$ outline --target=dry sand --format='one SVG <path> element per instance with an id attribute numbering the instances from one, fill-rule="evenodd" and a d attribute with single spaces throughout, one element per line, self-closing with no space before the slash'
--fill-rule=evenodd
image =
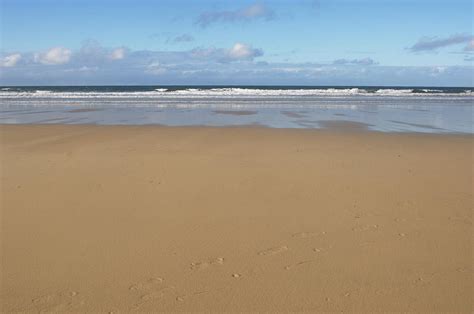
<path id="1" fill-rule="evenodd" d="M 79 126 L 2 126 L 1 135 L 1 312 L 99 312 L 260 311 L 275 312 L 298 311 L 426 311 L 472 312 L 472 216 L 473 140 L 468 136 L 393 134 L 252 128 L 194 128 Z"/>

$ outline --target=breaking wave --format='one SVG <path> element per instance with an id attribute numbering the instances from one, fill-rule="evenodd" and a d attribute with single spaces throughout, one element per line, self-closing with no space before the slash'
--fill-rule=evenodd
<path id="1" fill-rule="evenodd" d="M 121 90 L 118 88 L 109 89 L 79 88 L 76 90 L 69 88 L 36 89 L 15 87 L 5 87 L 0 89 L 0 98 L 74 98 L 175 98 L 190 97 L 194 98 L 235 97 L 288 97 L 299 96 L 303 97 L 318 96 L 336 97 L 355 96 L 363 96 L 367 97 L 378 96 L 400 97 L 419 96 L 455 96 L 459 97 L 472 96 L 472 90 L 468 89 L 454 89 L 406 88 L 307 88 L 251 88 L 233 87 L 211 88 L 154 88 L 147 90 L 133 90 L 133 88 L 125 88 Z"/>

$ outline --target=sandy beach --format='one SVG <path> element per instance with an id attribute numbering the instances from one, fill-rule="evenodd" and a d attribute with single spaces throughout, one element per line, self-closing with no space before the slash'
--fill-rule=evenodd
<path id="1" fill-rule="evenodd" d="M 473 312 L 472 269 L 473 141 L 471 135 L 432 135 L 367 132 L 356 127 L 322 130 L 274 129 L 255 127 L 216 128 L 192 127 L 58 125 L 0 125 L 1 204 L 1 312 L 102 312 L 106 313 L 203 311 L 208 312 L 369 312 L 378 311 L 429 312 Z"/>

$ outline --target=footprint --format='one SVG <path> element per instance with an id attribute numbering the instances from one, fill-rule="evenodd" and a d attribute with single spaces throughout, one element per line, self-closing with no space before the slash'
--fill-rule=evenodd
<path id="1" fill-rule="evenodd" d="M 357 297 L 360 293 L 360 289 L 346 289 L 348 290 L 344 290 L 340 295 L 341 297 L 348 298 L 353 298 Z"/>
<path id="2" fill-rule="evenodd" d="M 301 232 L 292 234 L 292 237 L 295 238 L 307 238 L 319 236 L 324 235 L 327 233 L 323 231 L 324 232 Z"/>
<path id="3" fill-rule="evenodd" d="M 405 218 L 400 218 L 398 217 L 393 220 L 398 223 L 401 222 L 407 222 L 407 219 Z"/>
<path id="4" fill-rule="evenodd" d="M 419 277 L 413 281 L 414 286 L 415 285 L 419 285 L 424 286 L 428 284 L 428 283 L 423 277 Z"/>
<path id="5" fill-rule="evenodd" d="M 332 249 L 332 245 L 327 248 L 323 248 L 321 247 L 317 248 L 313 248 L 313 250 L 315 253 L 326 254 L 330 248 L 331 249 Z"/>
<path id="6" fill-rule="evenodd" d="M 174 287 L 168 286 L 170 287 L 164 287 L 158 290 L 153 291 L 149 293 L 145 294 L 141 296 L 141 300 L 146 302 L 149 301 L 163 298 L 166 294 L 166 293 L 172 291 L 170 290 L 174 290 Z"/>
<path id="7" fill-rule="evenodd" d="M 140 282 L 134 284 L 129 287 L 129 290 L 139 294 L 140 298 L 138 302 L 133 305 L 132 310 L 137 310 L 144 305 L 150 302 L 162 299 L 169 294 L 173 293 L 175 288 L 172 286 L 164 286 L 164 279 L 160 277 L 153 277 Z"/>
<path id="8" fill-rule="evenodd" d="M 468 225 L 472 225 L 472 222 L 470 217 L 466 217 L 456 216 L 454 217 L 448 217 L 448 219 L 450 222 L 457 223 L 463 223 Z"/>
<path id="9" fill-rule="evenodd" d="M 74 291 L 62 291 L 55 293 L 46 295 L 38 297 L 32 300 L 31 303 L 32 308 L 36 309 L 39 313 L 56 312 L 70 312 L 76 309 L 86 303 L 77 296 L 79 296 L 78 292 Z"/>
<path id="10" fill-rule="evenodd" d="M 66 292 L 60 292 L 52 294 L 46 295 L 36 298 L 32 300 L 32 303 L 40 303 L 49 302 L 52 300 L 59 298 L 72 298 L 78 295 L 78 293 L 74 291 L 68 291 Z"/>
<path id="11" fill-rule="evenodd" d="M 258 252 L 258 255 L 266 256 L 267 255 L 273 255 L 277 254 L 282 253 L 288 250 L 288 247 L 286 246 L 278 246 L 280 247 L 275 247 L 271 248 Z"/>
<path id="12" fill-rule="evenodd" d="M 379 225 L 375 224 L 371 225 L 358 225 L 352 228 L 352 231 L 357 231 L 355 232 L 364 231 L 374 231 L 378 229 L 379 227 Z"/>
<path id="13" fill-rule="evenodd" d="M 207 268 L 211 266 L 218 265 L 223 265 L 224 263 L 224 258 L 222 257 L 217 257 L 219 258 L 214 258 L 204 261 L 191 263 L 191 264 L 190 268 L 193 270 L 199 270 Z"/>
<path id="14" fill-rule="evenodd" d="M 208 290 L 203 290 L 186 294 L 181 294 L 176 296 L 175 300 L 179 302 L 183 302 L 187 300 L 188 298 L 192 298 L 198 296 L 209 293 L 219 292 L 221 291 L 225 291 L 229 289 L 229 287 L 219 287 L 221 288 L 217 288 Z"/>
<path id="15" fill-rule="evenodd" d="M 129 287 L 129 290 L 133 291 L 142 290 L 149 290 L 162 284 L 164 280 L 163 278 L 159 277 L 153 277 L 141 282 L 137 283 Z"/>
<path id="16" fill-rule="evenodd" d="M 171 287 L 165 287 L 161 289 L 154 291 L 145 294 L 140 297 L 140 301 L 134 304 L 132 308 L 132 310 L 138 310 L 143 306 L 152 302 L 157 301 L 164 298 L 169 294 L 173 293 L 174 289 L 174 287 L 169 286 Z"/>
<path id="17" fill-rule="evenodd" d="M 209 293 L 209 291 L 199 291 L 190 294 L 186 294 L 180 295 L 176 297 L 176 301 L 183 302 L 187 299 L 191 297 L 197 296 L 200 295 L 207 293 Z"/>
<path id="18" fill-rule="evenodd" d="M 359 244 L 361 247 L 368 248 L 374 244 L 376 242 L 372 241 L 363 241 L 365 242 L 360 242 Z"/>
<path id="19" fill-rule="evenodd" d="M 317 261 L 315 260 L 304 260 L 306 261 L 301 261 L 294 264 L 291 264 L 284 267 L 285 270 L 289 270 L 296 267 L 306 264 L 311 263 Z"/>

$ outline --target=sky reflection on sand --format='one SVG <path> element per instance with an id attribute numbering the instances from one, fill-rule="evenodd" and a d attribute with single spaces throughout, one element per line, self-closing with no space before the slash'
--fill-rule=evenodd
<path id="1" fill-rule="evenodd" d="M 69 104 L 65 106 L 55 105 L 3 105 L 0 110 L 0 123 L 7 124 L 43 124 L 55 123 L 66 124 L 143 125 L 152 124 L 172 126 L 192 126 L 196 125 L 215 126 L 259 125 L 275 128 L 323 128 L 328 126 L 328 121 L 348 121 L 367 125 L 368 130 L 388 132 L 458 133 L 473 133 L 472 122 L 472 105 L 468 103 L 458 103 L 427 105 L 407 105 L 402 103 L 398 105 L 362 104 L 340 105 L 316 105 L 301 107 L 286 106 L 258 108 L 258 104 L 243 107 L 215 108 L 178 108 L 174 107 L 162 108 L 147 106 L 119 107 L 107 105 L 91 106 Z"/>

